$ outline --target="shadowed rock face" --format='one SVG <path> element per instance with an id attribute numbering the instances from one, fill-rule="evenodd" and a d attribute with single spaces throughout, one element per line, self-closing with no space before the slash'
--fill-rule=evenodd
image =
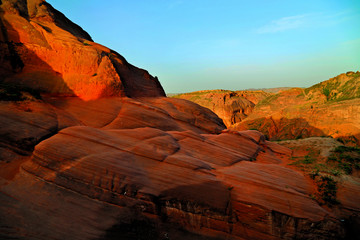
<path id="1" fill-rule="evenodd" d="M 67 19 L 64 15 L 53 8 L 46 1 L 36 0 L 3 0 L 0 8 L 1 22 L 0 48 L 2 64 L 0 75 L 3 81 L 14 83 L 36 89 L 42 92 L 72 95 L 76 95 L 85 100 L 95 99 L 106 96 L 151 97 L 166 96 L 158 80 L 152 76 L 146 71 L 133 66 L 117 53 L 107 48 L 93 42 L 90 36 L 78 26 Z"/>
<path id="2" fill-rule="evenodd" d="M 7 83 L 18 88 L 20 96 L 16 101 L 10 101 L 13 93 L 4 88 L 2 94 L 8 98 L 0 100 L 0 239 L 209 239 L 341 239 L 348 232 L 340 220 L 352 217 L 360 210 L 359 205 L 351 204 L 351 211 L 339 214 L 331 208 L 322 206 L 309 196 L 317 189 L 307 177 L 287 165 L 292 150 L 265 140 L 264 135 L 257 131 L 236 131 L 226 130 L 222 120 L 209 110 L 186 100 L 165 98 L 158 82 L 144 71 L 130 65 L 119 55 L 91 41 L 87 34 L 43 1 L 2 1 L 2 52 L 2 73 Z M 25 85 L 53 94 L 42 94 L 41 99 L 35 97 Z M 92 86 L 102 86 L 107 90 L 93 95 Z M 96 68 L 98 75 L 93 81 L 88 78 Z M 20 42 L 10 40 L 15 34 Z M 354 189 L 354 185 L 350 185 L 344 192 Z M 66 55 L 52 55 L 57 51 Z M 33 85 L 27 81 L 39 81 Z"/>

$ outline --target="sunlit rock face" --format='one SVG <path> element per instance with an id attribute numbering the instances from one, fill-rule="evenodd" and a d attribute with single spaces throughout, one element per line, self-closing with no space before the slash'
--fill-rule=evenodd
<path id="1" fill-rule="evenodd" d="M 246 119 L 231 126 L 232 129 L 240 130 L 249 129 L 256 129 L 264 133 L 271 139 L 293 139 L 304 138 L 314 136 L 330 136 L 348 144 L 360 146 L 360 72 L 347 72 L 339 75 L 335 77 L 305 89 L 295 88 L 274 95 L 257 104 L 253 111 Z"/>
<path id="2" fill-rule="evenodd" d="M 80 27 L 69 20 L 45 1 L 35 0 L 21 0 L 17 1 L 3 0 L 1 7 L 1 27 L 0 44 L 1 59 L 3 63 L 0 69 L 0 76 L 7 82 L 17 83 L 26 86 L 45 92 L 78 96 L 85 100 L 89 100 L 107 96 L 150 97 L 165 96 L 164 92 L 157 78 L 152 77 L 149 73 L 130 64 L 119 54 L 99 44 L 93 42 L 90 36 Z"/>
<path id="3" fill-rule="evenodd" d="M 360 72 L 347 72 L 317 84 L 308 88 L 289 88 L 281 89 L 277 92 L 251 91 L 206 90 L 176 95 L 172 97 L 190 100 L 215 112 L 224 122 L 227 127 L 236 130 L 257 130 L 265 134 L 270 140 L 278 140 L 295 139 L 319 136 L 330 136 L 350 145 L 356 145 L 360 146 Z"/>
<path id="4" fill-rule="evenodd" d="M 256 104 L 272 94 L 262 91 L 240 91 L 218 90 L 203 90 L 205 91 L 200 91 L 175 95 L 174 98 L 179 98 L 189 100 L 194 102 L 213 111 L 215 113 L 223 120 L 225 125 L 229 127 L 246 119 L 252 112 Z"/>
<path id="5" fill-rule="evenodd" d="M 257 131 L 237 131 L 227 130 L 222 120 L 208 109 L 186 100 L 165 98 L 159 82 L 146 72 L 130 65 L 119 55 L 93 42 L 87 34 L 44 1 L 7 1 L 1 0 L 1 75 L 5 82 L 1 82 L 0 121 L 0 239 L 9 239 L 209 239 L 341 239 L 356 228 L 343 225 L 343 219 L 355 218 L 360 206 L 352 203 L 358 199 L 356 193 L 350 196 L 349 192 L 359 192 L 356 183 L 343 189 L 341 208 L 348 208 L 339 214 L 334 209 L 321 205 L 310 196 L 318 190 L 309 178 L 288 165 L 291 150 L 266 140 L 264 135 Z M 37 90 L 43 93 L 40 97 Z"/>

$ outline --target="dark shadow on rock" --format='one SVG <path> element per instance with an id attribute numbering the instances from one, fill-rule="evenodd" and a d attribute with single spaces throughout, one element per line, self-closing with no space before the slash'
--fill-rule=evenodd
<path id="1" fill-rule="evenodd" d="M 345 145 L 350 146 L 360 147 L 360 133 L 358 133 L 356 134 L 344 136 L 340 136 L 336 138 L 337 140 Z"/>
<path id="2" fill-rule="evenodd" d="M 20 36 L 16 29 L 12 28 L 12 23 L 8 21 L 4 18 L 4 12 L 0 4 L 0 96 L 0 101 L 11 101 L 19 107 L 16 109 L 23 109 L 23 111 L 31 113 L 31 109 L 26 107 L 26 103 L 22 103 L 23 100 L 28 100 L 41 99 L 41 93 L 50 93 L 63 92 L 71 96 L 75 95 L 64 81 L 61 74 L 55 71 L 45 62 L 37 56 L 35 52 L 27 48 L 20 40 Z M 0 128 L 1 135 L 0 136 L 1 143 L 7 146 L 13 146 L 20 150 L 32 151 L 35 145 L 54 134 L 58 131 L 56 119 L 54 117 L 54 126 L 46 128 L 42 135 L 30 137 L 25 133 L 23 139 L 18 134 L 15 139 L 8 136 L 15 133 L 10 129 L 6 130 L 9 126 L 2 125 Z M 14 121 L 19 121 L 21 124 L 17 127 L 24 126 L 24 132 L 28 130 L 24 121 L 18 117 L 14 119 L 7 115 L 2 114 L 1 118 L 9 118 L 1 122 Z M 37 124 L 29 120 L 27 123 L 32 128 Z M 27 69 L 27 65 L 31 65 L 31 69 Z M 36 126 L 42 129 L 43 126 Z M 19 116 L 25 115 L 21 113 Z M 24 8 L 27 6 L 21 6 Z"/>
<path id="3" fill-rule="evenodd" d="M 267 118 L 262 118 L 256 119 L 254 120 L 244 121 L 247 129 L 256 130 L 261 132 L 270 140 L 278 140 L 299 139 L 303 138 L 314 137 L 327 136 L 323 131 L 318 128 L 311 126 L 305 118 L 294 118 L 290 119 L 286 118 L 283 118 L 276 120 L 271 117 Z"/>
<path id="4" fill-rule="evenodd" d="M 114 66 L 116 71 L 122 80 L 122 83 L 124 87 L 125 92 L 128 97 L 152 97 L 156 95 L 166 97 L 165 91 L 163 89 L 157 77 L 151 76 L 146 70 L 138 68 L 127 62 L 125 58 L 115 51 L 111 50 L 111 52 L 108 57 L 109 57 L 111 61 Z"/>
<path id="5" fill-rule="evenodd" d="M 127 213 L 131 215 L 123 216 L 119 217 L 118 222 L 108 229 L 106 231 L 103 237 L 100 237 L 98 240 L 166 240 L 182 240 L 186 239 L 197 240 L 219 240 L 224 238 L 208 237 L 210 236 L 196 234 L 184 229 L 182 226 L 177 223 L 170 223 L 163 219 L 155 217 L 150 217 L 134 209 L 128 208 Z"/>
<path id="6" fill-rule="evenodd" d="M 346 232 L 345 240 L 358 240 L 360 235 L 360 228 L 359 230 L 360 222 L 360 215 L 356 214 L 351 215 L 351 216 L 344 220 L 344 224 Z"/>
<path id="7" fill-rule="evenodd" d="M 144 218 L 140 220 L 135 220 L 135 219 L 128 223 L 121 222 L 121 221 L 110 228 L 106 230 L 106 235 L 98 240 L 182 240 L 186 239 L 197 240 L 219 240 L 224 238 L 219 238 L 211 237 L 190 232 L 181 228 L 179 225 L 156 221 L 149 218 Z"/>
<path id="8" fill-rule="evenodd" d="M 184 205 L 185 210 L 189 201 L 194 202 L 207 208 L 225 215 L 227 214 L 228 203 L 230 200 L 230 192 L 229 188 L 222 183 L 218 181 L 208 181 L 199 184 L 187 185 L 182 186 L 178 186 L 172 189 L 168 189 L 160 194 L 159 201 L 163 203 L 162 205 L 169 204 L 173 204 L 175 205 L 179 203 Z M 205 199 L 204 196 L 208 196 Z M 191 209 L 188 210 L 191 211 Z"/>
<path id="9" fill-rule="evenodd" d="M 16 30 L 12 26 L 4 17 L 4 13 L 0 11 L 0 25 L 1 29 L 0 50 L 1 54 L 0 61 L 0 83 L 5 86 L 14 87 L 20 90 L 25 89 L 31 89 L 40 93 L 54 93 L 61 92 L 70 95 L 74 95 L 73 91 L 70 89 L 64 81 L 61 74 L 55 71 L 45 62 L 36 55 L 36 53 L 29 49 L 20 41 L 20 37 Z M 32 68 L 28 70 L 27 65 L 31 65 Z"/>
<path id="10" fill-rule="evenodd" d="M 102 240 L 115 240 L 119 239 L 124 240 L 157 240 L 161 239 L 159 227 L 155 221 L 148 218 L 138 216 L 136 217 L 140 219 L 133 219 L 126 223 L 124 220 L 119 220 L 119 223 L 115 224 L 111 228 L 106 230 L 106 233 L 104 237 L 100 238 Z"/>

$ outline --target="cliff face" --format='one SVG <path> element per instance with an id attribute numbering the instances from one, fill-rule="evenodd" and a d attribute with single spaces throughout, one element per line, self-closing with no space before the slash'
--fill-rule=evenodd
<path id="1" fill-rule="evenodd" d="M 340 239 L 357 230 L 356 226 L 344 225 L 343 220 L 355 222 L 360 207 L 348 200 L 358 199 L 354 195 L 342 198 L 342 204 L 336 207 L 322 205 L 311 196 L 319 190 L 309 177 L 289 166 L 291 150 L 266 140 L 259 131 L 236 131 L 226 130 L 222 120 L 209 110 L 189 101 L 163 97 L 163 91 L 158 81 L 144 71 L 129 64 L 118 54 L 93 42 L 85 32 L 44 1 L 9 1 L 1 0 L 1 35 L 0 136 L 0 239 L 226 239 Z M 358 192 L 356 184 L 350 185 L 343 192 Z"/>
<path id="2" fill-rule="evenodd" d="M 36 0 L 25 0 L 17 1 L 3 0 L 0 11 L 1 20 L 0 25 L 1 29 L 0 44 L 1 59 L 4 64 L 0 67 L 0 77 L 6 82 L 13 83 L 48 93 L 75 95 L 85 100 L 90 100 L 106 96 L 151 97 L 166 96 L 157 78 L 152 77 L 148 72 L 131 65 L 119 54 L 105 47 L 93 42 L 91 38 L 86 32 L 44 1 Z"/>

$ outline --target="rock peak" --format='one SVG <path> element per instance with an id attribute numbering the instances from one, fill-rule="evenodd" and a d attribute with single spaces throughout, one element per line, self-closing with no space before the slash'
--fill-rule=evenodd
<path id="1" fill-rule="evenodd" d="M 78 96 L 85 100 L 97 99 L 101 97 L 114 96 L 141 97 L 151 97 L 166 96 L 157 78 L 152 77 L 149 73 L 130 64 L 118 53 L 94 42 L 88 33 L 67 18 L 44 0 L 1 0 L 1 19 L 0 50 L 2 54 L 0 62 L 3 67 L 0 70 L 0 77 L 6 82 L 17 85 L 28 87 L 44 93 L 74 95 Z"/>

